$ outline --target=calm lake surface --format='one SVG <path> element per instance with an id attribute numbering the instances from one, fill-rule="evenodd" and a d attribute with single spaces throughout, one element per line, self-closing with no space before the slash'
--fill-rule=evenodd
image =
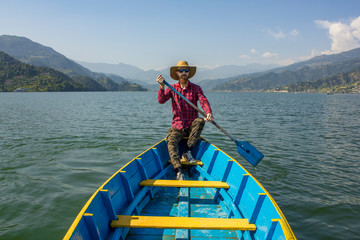
<path id="1" fill-rule="evenodd" d="M 0 93 L 0 239 L 62 239 L 81 208 L 97 188 L 115 172 L 130 160 L 165 137 L 167 130 L 171 124 L 171 112 L 170 101 L 164 105 L 157 104 L 157 92 L 102 92 L 86 93 Z M 236 159 L 263 184 L 279 205 L 298 239 L 360 239 L 360 95 L 291 94 L 279 93 L 207 93 L 217 123 L 239 140 L 248 140 L 266 156 L 255 169 L 238 155 L 235 144 L 210 123 L 206 125 L 202 136 Z"/>

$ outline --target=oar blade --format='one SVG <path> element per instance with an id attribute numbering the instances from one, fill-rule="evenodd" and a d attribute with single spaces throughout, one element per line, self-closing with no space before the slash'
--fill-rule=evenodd
<path id="1" fill-rule="evenodd" d="M 260 152 L 253 146 L 248 142 L 246 141 L 236 141 L 237 148 L 240 155 L 245 158 L 245 159 L 255 167 L 263 158 L 265 156 Z"/>

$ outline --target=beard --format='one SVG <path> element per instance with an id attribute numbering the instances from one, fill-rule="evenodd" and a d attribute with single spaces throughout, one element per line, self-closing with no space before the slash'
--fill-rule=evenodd
<path id="1" fill-rule="evenodd" d="M 188 75 L 187 74 L 183 74 L 179 77 L 185 80 L 188 80 Z"/>

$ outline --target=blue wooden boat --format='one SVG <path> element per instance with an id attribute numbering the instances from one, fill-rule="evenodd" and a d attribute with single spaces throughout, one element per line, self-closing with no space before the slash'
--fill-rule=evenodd
<path id="1" fill-rule="evenodd" d="M 193 156 L 199 160 L 195 163 L 182 162 L 186 175 L 186 180 L 182 181 L 175 180 L 175 173 L 170 163 L 166 140 L 164 139 L 129 162 L 106 181 L 91 197 L 82 209 L 65 235 L 64 239 L 209 239 L 296 239 L 286 219 L 275 201 L 259 182 L 231 157 L 215 146 L 204 139 L 200 139 L 192 152 Z M 184 151 L 185 141 L 181 141 L 179 147 L 180 152 Z"/>

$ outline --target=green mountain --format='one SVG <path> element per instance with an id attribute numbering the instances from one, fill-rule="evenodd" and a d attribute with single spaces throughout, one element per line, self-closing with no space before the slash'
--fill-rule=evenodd
<path id="1" fill-rule="evenodd" d="M 295 84 L 299 82 L 307 82 L 329 77 L 336 74 L 350 71 L 360 66 L 360 48 L 339 54 L 321 56 L 302 62 L 260 73 L 239 76 L 236 80 L 227 82 L 220 84 L 213 88 L 213 90 L 249 91 L 264 91 L 271 90 L 292 84 Z"/>
<path id="2" fill-rule="evenodd" d="M 314 81 L 308 82 L 302 82 L 284 87 L 278 90 L 286 90 L 289 92 L 307 92 L 330 93 L 360 93 L 360 67 L 354 70 L 344 73 L 339 73 L 327 78 L 319 79 Z"/>
<path id="3" fill-rule="evenodd" d="M 93 77 L 92 72 L 71 60 L 49 47 L 44 46 L 38 43 L 32 41 L 24 37 L 11 36 L 7 35 L 2 35 L 4 36 L 0 36 L 0 51 L 2 51 L 22 62 L 37 66 L 43 66 L 50 67 L 57 70 L 62 72 L 70 76 L 78 75 L 79 76 L 86 76 Z"/>
<path id="4" fill-rule="evenodd" d="M 87 90 L 85 86 L 78 82 L 76 82 L 68 76 L 63 73 L 47 67 L 38 67 L 20 62 L 7 54 L 3 52 L 0 52 L 0 92 L 10 92 L 18 90 L 21 91 L 83 91 Z"/>
<path id="5" fill-rule="evenodd" d="M 53 49 L 34 42 L 29 39 L 22 37 L 4 35 L 0 37 L 0 50 L 21 61 L 22 62 L 37 66 L 43 66 L 52 68 L 66 74 L 68 76 L 84 85 L 88 90 L 99 91 L 147 91 L 139 85 L 129 83 L 123 78 L 119 76 L 116 77 L 116 81 L 104 74 L 99 73 L 95 73 L 67 58 Z M 119 90 L 124 89 L 126 90 Z"/>

